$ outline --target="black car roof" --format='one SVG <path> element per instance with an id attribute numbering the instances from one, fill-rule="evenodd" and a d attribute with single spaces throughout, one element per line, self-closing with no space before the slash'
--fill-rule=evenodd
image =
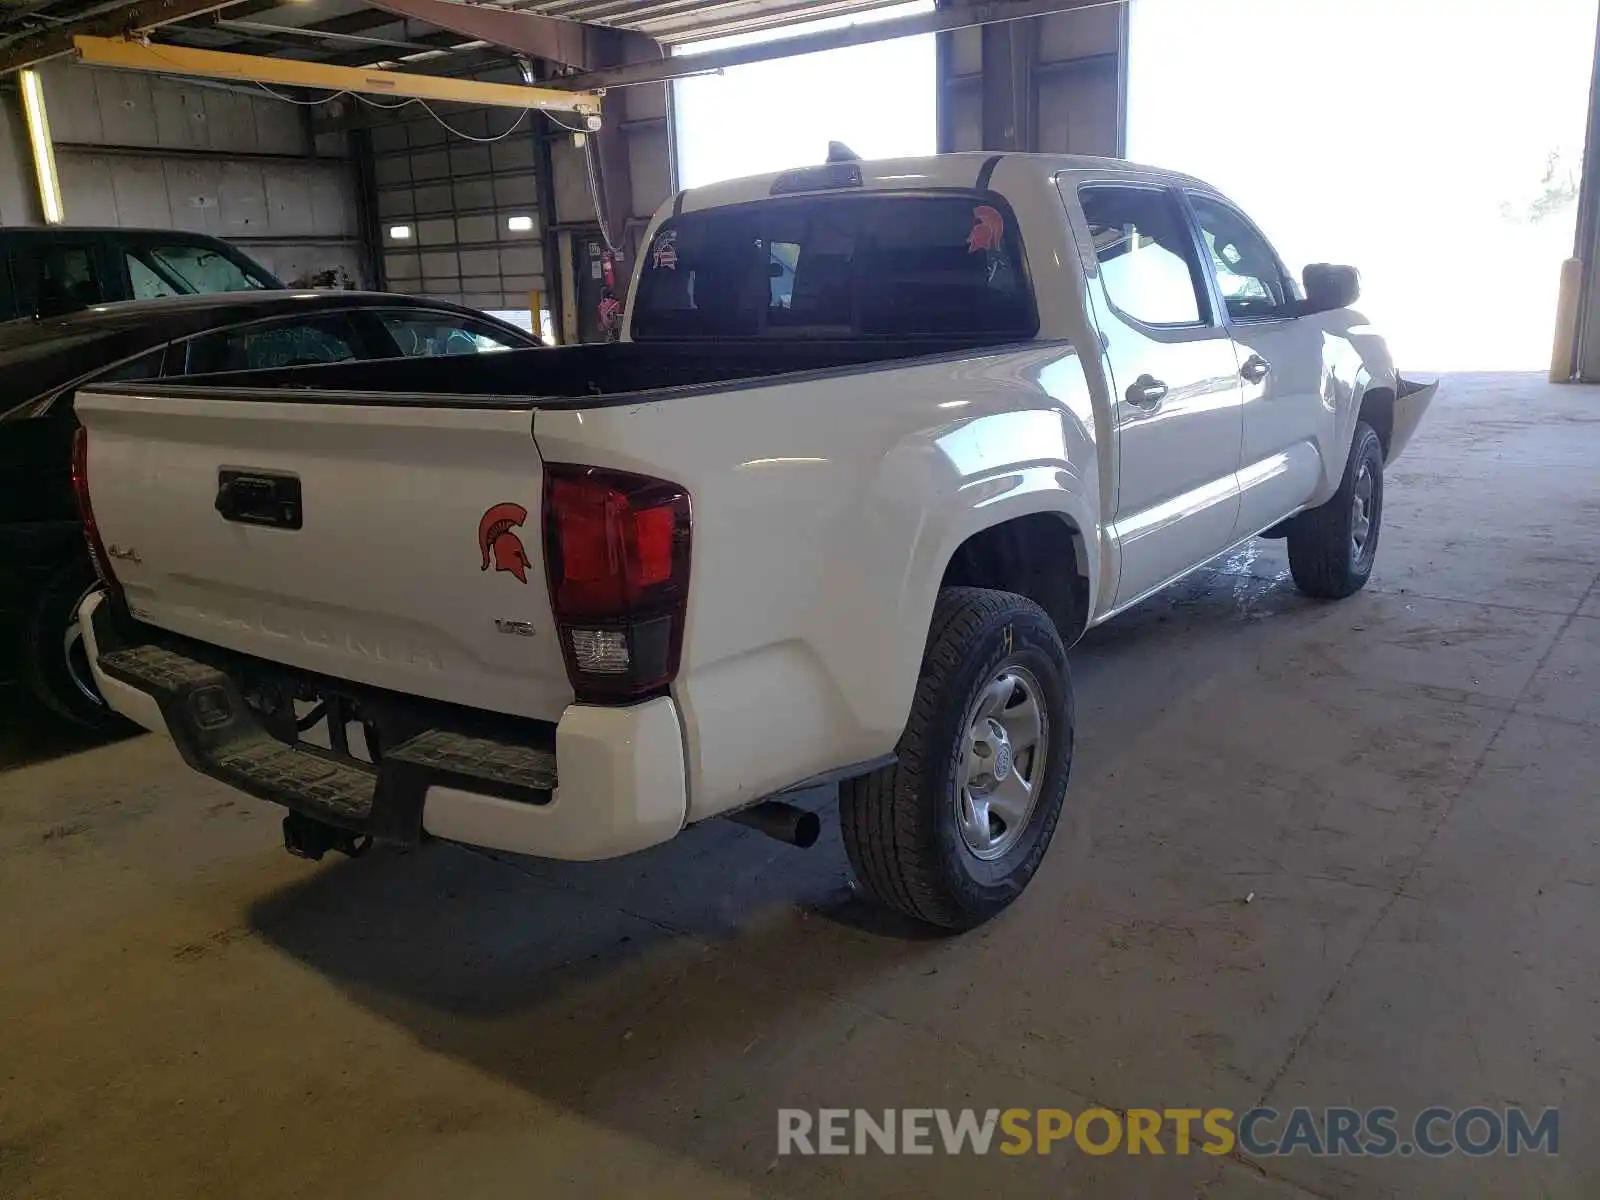
<path id="1" fill-rule="evenodd" d="M 380 308 L 412 308 L 455 313 L 481 320 L 535 343 L 530 334 L 480 311 L 432 298 L 385 293 L 324 290 L 284 290 L 187 295 L 104 304 L 48 318 L 23 318 L 0 323 L 0 421 L 32 410 L 25 407 L 60 388 L 174 340 L 225 327 L 308 312 Z"/>
<path id="2" fill-rule="evenodd" d="M 222 238 L 204 232 L 143 227 L 51 225 L 47 226 L 11 226 L 0 230 L 0 240 L 23 237 L 50 240 L 102 235 L 118 239 L 133 237 L 157 237 L 178 241 L 228 245 Z"/>
<path id="3" fill-rule="evenodd" d="M 142 330 L 149 334 L 141 343 L 152 348 L 161 343 L 230 324 L 309 311 L 350 308 L 414 307 L 448 311 L 495 321 L 490 315 L 441 300 L 387 293 L 322 290 L 287 290 L 197 294 L 103 304 L 56 316 L 0 321 L 0 370 L 16 360 L 36 361 L 50 352 L 53 343 L 80 348 L 100 338 Z"/>
<path id="4" fill-rule="evenodd" d="M 159 229 L 153 226 L 5 226 L 0 231 L 0 242 L 15 242 L 24 238 L 41 242 L 72 242 L 73 238 L 100 237 L 109 238 L 115 242 L 145 242 L 154 238 L 163 242 L 188 242 L 198 246 L 223 246 L 239 254 L 246 252 L 215 234 L 201 234 L 189 229 Z"/>

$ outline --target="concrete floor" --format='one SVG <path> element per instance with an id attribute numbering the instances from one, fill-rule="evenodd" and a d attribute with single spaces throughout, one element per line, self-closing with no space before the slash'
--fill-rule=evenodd
<path id="1" fill-rule="evenodd" d="M 927 939 L 890 924 L 854 896 L 837 834 L 803 853 L 721 822 L 633 860 L 584 866 L 506 861 L 440 844 L 411 855 L 309 865 L 281 853 L 276 810 L 191 774 L 158 738 L 76 747 L 6 717 L 10 761 L 0 791 L 0 1195 L 319 1197 L 1004 1195 L 1184 1197 L 1589 1196 L 1600 1194 L 1600 903 L 1600 697 L 1600 392 L 1504 376 L 1452 376 L 1412 449 L 1390 475 L 1386 526 L 1373 586 L 1339 606 L 1305 602 L 1288 583 L 1279 544 L 1261 543 L 1091 635 L 1074 654 L 1082 725 L 1068 815 L 1034 887 L 998 923 L 958 940 Z M 1559 1157 L 1275 1160 L 1110 1157 L 775 1159 L 779 1106 L 1247 1107 L 1560 1105 Z"/>

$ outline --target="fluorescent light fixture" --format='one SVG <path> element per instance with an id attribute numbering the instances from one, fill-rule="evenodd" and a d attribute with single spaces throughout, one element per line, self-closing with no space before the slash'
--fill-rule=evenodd
<path id="1" fill-rule="evenodd" d="M 394 225 L 389 228 L 389 235 L 392 240 L 409 240 L 413 234 L 410 225 Z"/>
<path id="2" fill-rule="evenodd" d="M 513 232 L 529 232 L 533 227 L 533 217 L 525 215 L 510 216 L 507 221 L 507 228 Z"/>
<path id="3" fill-rule="evenodd" d="M 47 224 L 57 225 L 63 223 L 65 215 L 46 109 L 42 82 L 37 72 L 31 69 L 20 71 L 20 89 L 44 218 Z"/>

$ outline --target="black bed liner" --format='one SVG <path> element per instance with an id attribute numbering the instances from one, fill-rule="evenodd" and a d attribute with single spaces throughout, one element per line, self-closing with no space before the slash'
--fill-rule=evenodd
<path id="1" fill-rule="evenodd" d="M 662 341 L 581 345 L 443 357 L 361 361 L 190 376 L 172 382 L 114 385 L 104 390 L 174 394 L 265 389 L 366 394 L 374 400 L 400 394 L 489 399 L 582 400 L 587 406 L 606 398 L 633 397 L 640 393 L 760 381 L 779 375 L 804 376 L 891 366 L 909 359 L 957 358 L 1016 345 L 1015 338 L 979 337 L 963 338 L 722 341 Z"/>

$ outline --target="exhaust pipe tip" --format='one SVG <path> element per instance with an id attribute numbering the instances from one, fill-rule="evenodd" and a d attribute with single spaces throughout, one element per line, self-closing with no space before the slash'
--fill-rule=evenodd
<path id="1" fill-rule="evenodd" d="M 729 819 L 790 845 L 805 849 L 814 846 L 821 836 L 821 821 L 817 813 L 780 801 L 773 800 L 760 803 L 729 815 Z"/>

